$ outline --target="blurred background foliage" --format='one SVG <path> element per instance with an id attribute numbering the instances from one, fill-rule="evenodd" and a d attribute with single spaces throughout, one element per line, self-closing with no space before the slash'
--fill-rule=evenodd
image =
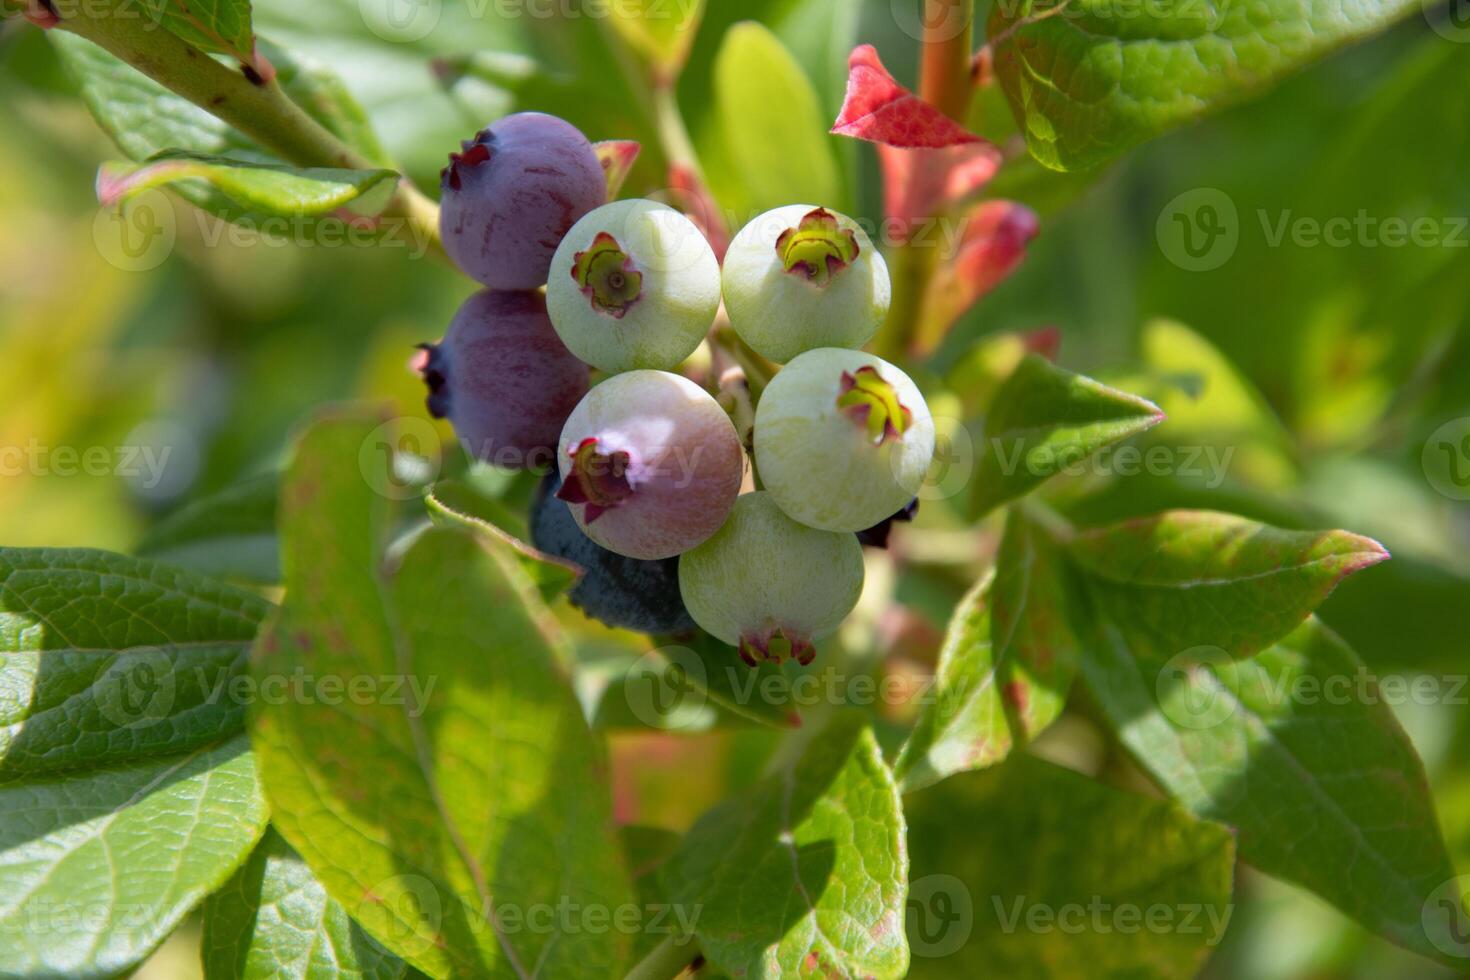
<path id="1" fill-rule="evenodd" d="M 1463 228 L 1457 245 L 1305 247 L 1266 233 L 1284 217 L 1466 217 L 1470 210 L 1470 43 L 1453 43 L 1416 16 L 1381 37 L 1314 66 L 1260 99 L 1149 144 L 1098 174 L 1054 175 L 1023 159 L 1010 164 L 990 190 L 1037 208 L 1043 227 L 1020 270 L 965 318 L 933 361 L 938 378 L 992 334 L 1057 327 L 1063 364 L 1161 400 L 1172 416 L 1144 442 L 1234 449 L 1238 454 L 1223 484 L 1147 475 L 1059 481 L 1047 494 L 1079 521 L 1093 522 L 1175 506 L 1219 507 L 1288 525 L 1342 527 L 1380 537 L 1395 559 L 1351 578 L 1322 610 L 1379 676 L 1434 677 L 1446 693 L 1470 666 L 1470 506 L 1437 492 L 1420 459 L 1430 432 L 1470 413 L 1470 251 Z M 85 111 L 42 33 L 12 20 L 0 38 L 0 446 L 150 446 L 170 453 L 162 479 L 28 473 L 0 477 L 0 539 L 9 545 L 79 545 L 129 551 L 164 514 L 272 468 L 294 425 L 316 405 L 360 396 L 393 403 L 397 414 L 424 417 L 420 382 L 406 367 L 415 342 L 435 339 L 472 284 L 431 259 L 412 260 L 402 251 L 216 242 L 187 206 L 176 202 L 177 246 L 159 268 L 132 273 L 110 264 L 94 242 L 93 176 L 100 161 L 118 156 Z M 593 139 L 636 138 L 645 148 L 627 191 L 649 194 L 665 182 L 654 108 L 593 18 L 472 16 L 487 6 L 444 2 L 437 27 L 403 42 L 354 0 L 255 0 L 258 34 L 335 69 L 368 111 L 388 151 L 426 189 L 456 142 L 503 112 L 532 107 L 568 116 Z M 677 97 L 715 196 L 736 221 L 790 200 L 818 200 L 876 222 L 883 216 L 872 149 L 825 133 L 842 100 L 846 55 L 857 41 L 874 43 L 898 79 L 914 79 L 918 46 L 889 0 L 748 0 L 710 4 L 691 46 Z M 1242 869 L 1232 927 L 1206 974 L 1260 978 L 1432 976 L 1438 968 L 1373 938 L 1306 894 Z M 727 725 L 680 738 L 635 729 L 613 739 L 621 820 L 683 829 L 708 805 L 755 776 L 772 739 L 763 729 Z M 930 662 L 948 609 L 995 539 L 993 526 L 972 533 L 943 505 L 903 531 L 899 551 L 914 561 L 894 586 L 907 612 L 883 614 L 860 640 L 894 672 Z M 1470 690 L 1455 689 L 1460 702 L 1398 706 L 1427 765 L 1455 860 L 1470 869 Z M 1241 240 L 1229 261 L 1207 272 L 1181 270 L 1160 248 L 1155 226 L 1171 200 L 1198 187 L 1222 190 L 1238 208 Z M 646 641 L 587 625 L 573 613 L 587 666 L 582 693 L 593 704 Z M 1068 716 L 1036 749 L 1139 788 L 1084 721 Z M 975 121 L 985 135 L 1004 140 L 1015 128 L 999 103 L 983 100 Z"/>

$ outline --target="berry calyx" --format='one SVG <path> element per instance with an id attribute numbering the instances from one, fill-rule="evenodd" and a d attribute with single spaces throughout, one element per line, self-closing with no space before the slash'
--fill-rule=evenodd
<path id="1" fill-rule="evenodd" d="M 586 438 L 570 450 L 571 465 L 566 478 L 556 495 L 560 499 L 569 503 L 584 504 L 583 518 L 589 525 L 608 510 L 623 503 L 634 491 L 628 477 L 630 454 L 625 451 L 600 452 L 597 438 Z"/>
<path id="2" fill-rule="evenodd" d="M 864 352 L 835 348 L 821 348 L 803 353 L 784 367 L 763 390 L 756 412 L 753 434 L 756 467 L 765 488 L 785 513 L 798 522 L 823 530 L 855 533 L 869 528 L 898 511 L 918 494 L 932 459 L 936 441 L 934 421 L 917 385 L 896 366 Z"/>
<path id="3" fill-rule="evenodd" d="M 865 366 L 852 373 L 844 371 L 841 377 L 841 390 L 836 403 L 848 416 L 866 428 L 868 437 L 874 445 L 881 445 L 888 439 L 899 439 L 912 422 L 912 412 L 901 403 L 894 387 L 881 377 L 874 366 Z"/>
<path id="4" fill-rule="evenodd" d="M 847 268 L 857 257 L 861 250 L 854 232 L 840 226 L 835 216 L 825 209 L 819 207 L 805 214 L 795 227 L 789 227 L 778 236 L 775 249 L 785 271 L 803 277 L 817 287 L 825 287 L 831 279 Z"/>
<path id="5" fill-rule="evenodd" d="M 859 348 L 873 336 L 891 308 L 891 283 L 884 259 L 858 223 L 849 217 L 816 205 L 798 204 L 775 209 L 757 216 L 737 233 L 725 253 L 721 274 L 721 289 L 730 324 L 743 341 L 763 357 L 783 364 L 810 350 L 821 348 Z"/>
<path id="6" fill-rule="evenodd" d="M 756 667 L 764 660 L 778 665 L 788 658 L 794 658 L 801 666 L 809 665 L 815 656 L 815 647 L 810 640 L 800 635 L 788 636 L 784 627 L 777 627 L 771 631 L 742 634 L 738 650 L 741 659 L 749 666 Z"/>
<path id="7" fill-rule="evenodd" d="M 587 250 L 575 253 L 571 274 L 594 309 L 616 318 L 622 318 L 629 306 L 638 300 L 641 294 L 643 275 L 635 266 L 631 258 L 623 252 L 616 239 L 608 232 L 599 232 Z"/>
<path id="8" fill-rule="evenodd" d="M 490 147 L 485 143 L 473 142 L 465 145 L 462 152 L 449 154 L 449 164 L 441 170 L 441 180 L 454 190 L 463 189 L 463 170 L 481 165 L 489 161 L 491 156 Z"/>
<path id="9" fill-rule="evenodd" d="M 599 207 L 579 220 L 561 242 L 553 256 L 547 288 L 547 304 L 554 326 L 568 348 L 583 361 L 605 372 L 614 373 L 640 369 L 673 370 L 694 352 L 713 324 L 720 302 L 720 268 L 714 253 L 697 227 L 685 216 L 661 203 L 631 198 Z"/>

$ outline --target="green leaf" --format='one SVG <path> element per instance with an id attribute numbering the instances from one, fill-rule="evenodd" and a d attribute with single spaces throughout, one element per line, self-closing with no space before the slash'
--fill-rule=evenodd
<path id="1" fill-rule="evenodd" d="M 315 698 L 263 704 L 251 715 L 253 740 L 279 832 L 301 854 L 331 896 L 387 948 L 433 977 L 520 974 L 538 968 L 543 975 L 616 975 L 626 962 L 632 936 L 579 929 L 526 928 L 537 907 L 562 903 L 609 910 L 631 899 L 631 888 L 612 832 L 603 748 L 588 730 L 557 656 L 563 641 L 519 563 L 465 528 L 427 528 L 383 555 L 390 502 L 370 489 L 377 481 L 365 479 L 358 458 L 379 420 L 345 416 L 321 421 L 302 436 L 282 483 L 280 523 L 287 601 L 256 646 L 252 674 L 262 681 L 308 668 L 313 674 L 402 682 L 345 710 Z"/>
<path id="2" fill-rule="evenodd" d="M 148 17 L 153 24 L 162 24 L 167 30 L 206 52 L 227 54 L 244 64 L 255 67 L 255 41 L 251 20 L 250 0 L 143 0 L 141 11 L 135 11 L 136 15 Z"/>
<path id="3" fill-rule="evenodd" d="M 682 839 L 679 834 L 661 828 L 644 826 L 623 826 L 619 831 L 625 858 L 640 906 L 646 912 L 669 906 L 659 873 L 663 865 L 677 850 Z M 660 927 L 656 929 L 653 914 L 645 920 L 645 927 L 635 939 L 632 961 L 637 963 L 669 936 L 668 928 L 677 928 L 677 918 L 671 914 L 661 917 Z"/>
<path id="4" fill-rule="evenodd" d="M 187 504 L 150 527 L 133 549 L 137 554 L 207 574 L 261 584 L 277 584 L 281 578 L 275 528 L 276 501 L 279 476 L 273 472 L 243 480 L 213 495 Z"/>
<path id="5" fill-rule="evenodd" d="M 284 163 L 258 144 L 208 112 L 174 94 L 99 47 L 63 30 L 46 33 L 100 127 L 110 136 L 125 155 L 135 161 L 147 161 L 161 154 L 180 152 L 209 158 L 226 157 L 241 164 L 255 163 L 280 166 Z M 386 162 L 363 112 L 334 75 L 296 61 L 280 49 L 268 48 L 281 88 L 309 115 L 373 162 Z M 242 205 L 209 182 L 194 180 L 171 185 L 181 196 L 213 216 L 263 231 L 279 226 L 279 214 Z M 301 231 L 312 236 L 321 228 L 320 219 L 306 219 Z M 331 233 L 336 244 L 343 239 L 339 223 Z M 383 234 L 399 233 L 397 228 L 383 228 Z M 384 171 L 375 178 L 385 183 Z"/>
<path id="6" fill-rule="evenodd" d="M 715 94 L 724 146 L 732 167 L 748 193 L 750 207 L 758 212 L 797 201 L 821 206 L 836 200 L 842 189 L 827 130 L 829 124 L 811 84 L 798 63 L 775 36 L 760 24 L 747 21 L 732 26 L 723 39 L 715 63 Z"/>
<path id="7" fill-rule="evenodd" d="M 623 0 L 607 7 L 611 26 L 624 41 L 652 63 L 657 71 L 667 76 L 676 76 L 687 57 L 704 11 L 704 0 Z"/>
<path id="8" fill-rule="evenodd" d="M 276 832 L 268 830 L 243 867 L 203 907 L 204 933 L 202 949 L 205 980 L 392 980 L 405 976 L 406 966 L 367 935 L 325 891 L 302 860 Z"/>
<path id="9" fill-rule="evenodd" d="M 1055 474 L 1081 463 L 1096 451 L 1159 423 L 1164 418 L 1158 407 L 1144 399 L 1109 388 L 1099 382 L 1061 369 L 1040 355 L 1028 354 L 996 395 L 984 425 L 984 438 L 971 499 L 972 513 L 977 516 L 1026 493 Z"/>
<path id="10" fill-rule="evenodd" d="M 1252 96 L 1303 65 L 1349 43 L 1379 32 L 1418 6 L 1413 0 L 1375 0 L 1350 6 L 1314 4 L 1308 0 L 1267 0 L 1259 5 L 1170 0 L 1142 7 L 1125 0 L 1028 0 L 1016 6 L 997 5 L 989 26 L 996 72 L 1035 157 L 1050 168 L 1068 170 L 1094 166 L 1136 144 L 1204 114 Z"/>
<path id="11" fill-rule="evenodd" d="M 505 508 L 498 501 L 490 500 L 459 481 L 442 481 L 436 485 L 426 498 L 426 504 L 431 518 L 441 525 L 466 527 L 481 534 L 483 540 L 517 561 L 525 573 L 535 585 L 543 600 L 550 601 L 576 584 L 583 573 L 580 566 L 540 551 L 501 527 L 501 523 L 512 523 L 499 513 Z"/>
<path id="12" fill-rule="evenodd" d="M 283 216 L 318 216 L 346 206 L 359 215 L 375 215 L 388 202 L 399 176 L 390 170 L 360 170 L 317 168 L 298 168 L 179 151 L 163 151 L 138 164 L 115 162 L 104 163 L 97 178 L 98 200 L 105 206 L 116 206 L 147 190 L 191 180 L 209 184 L 242 208 Z"/>
<path id="13" fill-rule="evenodd" d="M 699 909 L 696 931 L 702 952 L 712 963 L 735 976 L 775 978 L 800 975 L 902 977 L 909 964 L 902 924 L 907 864 L 903 841 L 904 825 L 897 789 L 870 730 L 860 716 L 844 713 L 830 727 L 809 740 L 799 758 L 746 793 L 711 810 L 691 829 L 678 853 L 666 863 L 662 878 L 673 902 Z"/>
<path id="14" fill-rule="evenodd" d="M 985 774 L 963 775 L 912 799 L 908 809 L 912 860 L 908 923 L 914 979 L 958 977 L 1117 977 L 1180 980 L 1196 976 L 1231 916 L 1234 841 L 1226 827 L 1196 819 L 1174 804 L 1119 791 L 1041 760 L 1020 754 Z"/>
<path id="15" fill-rule="evenodd" d="M 244 707 L 230 685 L 243 674 L 247 653 L 270 604 L 252 594 L 149 561 L 83 549 L 0 549 L 0 782 L 72 769 L 89 769 L 199 749 L 243 729 Z"/>
<path id="16" fill-rule="evenodd" d="M 246 738 L 242 735 L 216 746 L 104 768 L 74 770 L 0 788 L 0 930 L 0 960 L 8 977 L 108 978 L 130 970 L 179 925 L 186 915 L 235 871 L 265 828 L 267 815 Z"/>
<path id="17" fill-rule="evenodd" d="M 1070 598 L 1061 561 L 1048 537 L 1015 510 L 1009 515 L 994 578 L 976 584 L 956 608 L 941 651 L 935 685 L 893 768 L 904 793 L 928 786 L 957 772 L 990 766 L 1005 758 L 1015 745 L 1031 741 L 1060 715 L 1077 666 L 1077 644 L 1065 613 Z"/>
<path id="18" fill-rule="evenodd" d="M 1209 647 L 1231 657 L 1246 657 L 1275 642 L 1297 627 L 1347 575 L 1388 558 L 1387 552 L 1374 540 L 1342 531 L 1313 532 L 1281 530 L 1233 515 L 1204 511 L 1175 511 L 1080 533 L 1067 546 L 1067 554 L 1087 577 L 1087 590 L 1098 614 L 1127 628 L 1148 653 L 1166 658 L 1193 648 Z"/>
<path id="19" fill-rule="evenodd" d="M 1101 621 L 1084 659 L 1083 671 L 1094 697 L 1131 752 L 1158 783 L 1195 813 L 1237 829 L 1241 858 L 1268 873 L 1311 890 L 1375 932 L 1423 955 L 1446 959 L 1426 935 L 1422 917 L 1433 892 L 1454 878 L 1420 760 L 1364 663 L 1330 631 L 1313 618 L 1273 646 L 1248 659 L 1201 655 L 1173 656 L 1158 651 L 1126 622 Z"/>
<path id="20" fill-rule="evenodd" d="M 264 148 L 210 113 L 173 93 L 94 44 L 64 30 L 46 34 L 65 67 L 81 89 L 82 96 L 99 125 L 131 160 L 142 161 L 165 151 L 180 150 L 210 156 L 252 154 L 263 161 L 273 159 Z M 278 48 L 262 45 L 277 68 L 277 81 L 288 96 L 311 117 L 370 159 L 381 164 L 387 161 L 362 110 L 336 76 L 328 70 L 296 58 Z"/>

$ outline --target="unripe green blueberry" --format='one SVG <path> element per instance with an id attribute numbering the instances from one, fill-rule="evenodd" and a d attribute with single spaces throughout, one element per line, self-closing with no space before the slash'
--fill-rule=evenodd
<path id="1" fill-rule="evenodd" d="M 692 353 L 711 327 L 719 305 L 720 277 L 718 261 L 704 236 L 687 217 L 661 203 L 637 199 L 609 203 L 583 216 L 564 237 L 552 259 L 547 295 L 549 315 L 564 344 L 581 360 L 609 373 L 640 369 L 672 370 Z"/>
<path id="2" fill-rule="evenodd" d="M 744 470 L 744 454 L 732 422 L 712 396 L 688 378 L 662 371 L 640 370 L 614 375 L 593 388 L 572 411 L 561 433 L 558 461 L 563 483 L 556 496 L 567 502 L 578 525 L 597 545 L 630 558 L 656 560 L 676 556 L 701 543 L 720 528 L 738 494 Z"/>
<path id="3" fill-rule="evenodd" d="M 822 347 L 859 348 L 870 339 L 887 316 L 892 290 L 885 261 L 864 231 L 844 215 L 808 205 L 791 205 L 763 213 L 741 229 L 727 248 L 722 275 L 723 298 L 732 327 L 748 345 L 766 358 L 783 364 L 805 351 Z"/>
<path id="4" fill-rule="evenodd" d="M 742 658 L 753 666 L 764 660 L 780 661 L 790 655 L 805 665 L 814 655 L 813 641 L 834 632 L 858 601 L 864 580 L 862 549 L 854 535 L 817 530 L 790 520 L 767 492 L 754 492 L 739 496 L 726 522 L 714 536 L 679 558 L 679 583 L 684 602 L 695 623 L 718 639 L 738 647 Z"/>
<path id="5" fill-rule="evenodd" d="M 916 385 L 904 372 L 876 356 L 853 350 L 822 348 L 800 355 L 783 368 L 765 388 L 757 409 L 753 435 L 757 473 L 774 500 L 790 517 L 806 525 L 831 531 L 856 532 L 867 529 L 903 508 L 918 493 L 935 449 L 935 427 L 928 407 Z"/>

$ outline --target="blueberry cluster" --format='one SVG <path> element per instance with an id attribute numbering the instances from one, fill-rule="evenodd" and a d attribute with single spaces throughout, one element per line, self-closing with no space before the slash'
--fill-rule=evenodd
<path id="1" fill-rule="evenodd" d="M 835 630 L 857 601 L 864 577 L 860 540 L 894 515 L 907 516 L 934 449 L 934 425 L 919 389 L 899 368 L 860 350 L 887 317 L 891 287 L 883 258 L 853 220 L 817 205 L 793 205 L 763 213 L 735 235 L 721 265 L 701 231 L 683 214 L 649 199 L 608 202 L 597 154 L 584 136 L 565 121 L 535 112 L 508 116 L 466 143 L 444 171 L 441 222 L 446 249 L 462 270 L 488 287 L 461 306 L 445 336 L 420 360 L 433 415 L 448 418 L 470 453 L 505 467 L 556 463 L 532 506 L 533 543 L 587 569 L 570 598 L 587 613 L 614 625 L 658 633 L 698 627 L 737 647 L 747 662 L 811 659 L 814 640 Z M 732 329 L 757 353 L 784 366 L 761 392 L 754 417 L 752 483 L 746 486 L 747 454 L 728 413 L 705 388 L 674 371 L 692 355 L 714 326 L 722 301 Z M 608 376 L 589 391 L 589 365 Z"/>

